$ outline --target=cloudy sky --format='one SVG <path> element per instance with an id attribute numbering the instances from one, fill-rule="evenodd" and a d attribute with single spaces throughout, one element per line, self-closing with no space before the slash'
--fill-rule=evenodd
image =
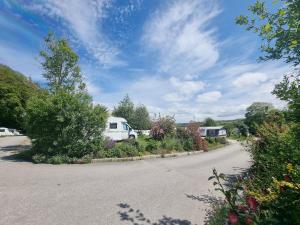
<path id="1" fill-rule="evenodd" d="M 0 62 L 30 77 L 41 84 L 45 83 L 39 63 L 38 53 L 43 47 L 43 39 L 50 30 L 59 36 L 68 39 L 72 47 L 80 57 L 80 64 L 89 92 L 93 97 L 95 103 L 100 103 L 112 109 L 127 93 L 136 104 L 145 104 L 151 113 L 174 115 L 178 122 L 186 122 L 192 120 L 201 120 L 209 116 L 215 119 L 231 119 L 243 117 L 246 107 L 255 101 L 264 101 L 271 102 L 279 108 L 284 105 L 270 94 L 274 86 L 289 69 L 285 64 L 278 62 L 258 62 L 260 40 L 254 34 L 245 31 L 243 27 L 235 25 L 234 20 L 235 16 L 247 13 L 247 7 L 254 1 L 228 0 L 42 0 L 0 0 Z"/>

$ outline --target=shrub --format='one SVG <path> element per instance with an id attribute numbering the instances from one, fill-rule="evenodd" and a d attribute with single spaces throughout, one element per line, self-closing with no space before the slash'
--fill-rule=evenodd
<path id="1" fill-rule="evenodd" d="M 153 124 L 150 133 L 153 139 L 158 140 L 162 140 L 165 136 L 169 136 L 171 137 L 175 135 L 175 119 L 172 117 L 167 116 L 165 117 L 159 117 Z"/>
<path id="2" fill-rule="evenodd" d="M 183 149 L 186 151 L 192 151 L 194 147 L 194 141 L 192 137 L 190 137 L 182 141 Z"/>
<path id="3" fill-rule="evenodd" d="M 193 139 L 194 144 L 193 149 L 194 150 L 198 151 L 201 150 L 207 151 L 208 145 L 207 147 L 207 142 L 201 136 L 199 132 L 199 127 L 198 123 L 192 122 L 190 122 L 187 127 L 187 131 Z"/>
<path id="4" fill-rule="evenodd" d="M 174 150 L 178 150 L 179 146 L 180 148 L 179 140 L 178 140 L 174 138 L 166 138 L 163 140 L 162 141 L 160 145 L 161 148 L 164 149 L 172 151 Z"/>
<path id="5" fill-rule="evenodd" d="M 43 95 L 38 97 L 34 97 L 29 100 L 27 105 L 26 122 L 26 128 L 29 138 L 34 139 L 32 147 L 34 154 L 41 154 L 49 157 L 59 155 L 64 155 L 70 157 L 80 158 L 86 155 L 96 152 L 98 147 L 102 141 L 102 128 L 104 128 L 107 115 L 106 109 L 100 106 L 93 106 L 90 101 L 90 97 L 84 93 L 79 93 L 73 94 L 63 91 L 62 91 L 49 95 Z"/>
<path id="6" fill-rule="evenodd" d="M 146 147 L 146 151 L 153 152 L 153 151 L 158 149 L 158 142 L 154 140 L 150 139 L 147 144 Z"/>

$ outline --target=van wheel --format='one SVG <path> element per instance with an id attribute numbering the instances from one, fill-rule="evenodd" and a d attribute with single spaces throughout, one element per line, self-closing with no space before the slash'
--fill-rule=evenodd
<path id="1" fill-rule="evenodd" d="M 130 135 L 129 138 L 130 139 L 135 139 L 135 136 L 134 135 Z"/>

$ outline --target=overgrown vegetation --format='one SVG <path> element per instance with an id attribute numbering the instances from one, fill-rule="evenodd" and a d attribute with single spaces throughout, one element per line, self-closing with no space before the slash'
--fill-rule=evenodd
<path id="1" fill-rule="evenodd" d="M 48 82 L 48 91 L 28 99 L 25 120 L 25 125 L 28 135 L 33 141 L 32 150 L 34 162 L 41 162 L 58 164 L 61 163 L 68 163 L 76 161 L 89 161 L 93 154 L 97 152 L 102 143 L 102 133 L 107 117 L 107 111 L 103 106 L 97 105 L 93 105 L 91 97 L 87 93 L 78 64 L 78 56 L 72 51 L 65 39 L 56 39 L 53 34 L 49 34 L 45 40 L 45 50 L 40 53 L 42 60 L 43 58 L 42 66 L 44 70 L 44 76 Z"/>
<path id="2" fill-rule="evenodd" d="M 273 92 L 280 100 L 285 100 L 288 104 L 288 109 L 284 112 L 280 112 L 272 110 L 265 115 L 262 122 L 253 127 L 258 139 L 252 143 L 249 149 L 253 159 L 253 164 L 248 176 L 235 183 L 231 188 L 225 189 L 221 183 L 225 176 L 214 171 L 214 176 L 210 178 L 215 180 L 216 189 L 222 192 L 225 196 L 226 202 L 215 211 L 215 216 L 210 220 L 209 224 L 215 224 L 216 218 L 222 223 L 237 224 L 260 224 L 265 225 L 270 224 L 275 225 L 288 224 L 295 225 L 300 224 L 300 121 L 300 86 L 299 71 L 297 67 L 300 63 L 300 36 L 299 32 L 300 16 L 300 5 L 298 0 L 289 0 L 287 1 L 273 1 L 276 5 L 275 10 L 271 11 L 266 8 L 266 4 L 262 1 L 258 1 L 250 7 L 251 17 L 244 16 L 240 16 L 236 19 L 238 24 L 246 25 L 248 30 L 252 30 L 263 39 L 262 50 L 265 55 L 261 57 L 261 60 L 282 59 L 288 63 L 292 63 L 295 69 L 293 73 L 285 76 L 282 82 L 277 84 Z"/>

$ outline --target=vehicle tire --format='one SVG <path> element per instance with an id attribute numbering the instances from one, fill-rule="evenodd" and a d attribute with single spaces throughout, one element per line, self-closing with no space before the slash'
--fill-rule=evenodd
<path id="1" fill-rule="evenodd" d="M 130 139 L 135 139 L 135 136 L 134 135 L 130 135 L 129 138 Z"/>

